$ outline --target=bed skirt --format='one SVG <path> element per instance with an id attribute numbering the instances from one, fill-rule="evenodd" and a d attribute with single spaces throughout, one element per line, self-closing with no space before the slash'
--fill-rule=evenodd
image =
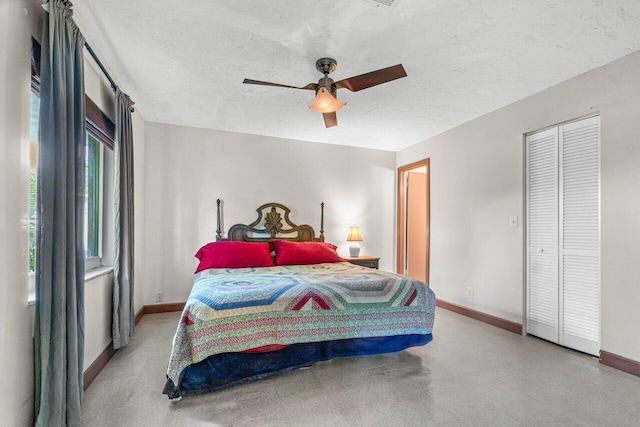
<path id="1" fill-rule="evenodd" d="M 317 362 L 339 357 L 380 354 L 400 351 L 410 347 L 424 345 L 432 340 L 432 334 L 420 335 L 413 334 L 384 337 L 358 338 L 312 343 L 293 344 L 279 350 L 261 353 L 224 353 L 211 356 L 200 362 L 189 366 L 182 371 L 178 385 L 168 378 L 163 391 L 171 400 L 186 395 L 194 395 L 220 390 L 243 383 L 256 380 L 310 366 Z"/>

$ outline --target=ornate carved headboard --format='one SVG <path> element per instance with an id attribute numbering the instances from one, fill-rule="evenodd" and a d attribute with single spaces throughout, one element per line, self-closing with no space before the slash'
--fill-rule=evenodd
<path id="1" fill-rule="evenodd" d="M 224 240 L 245 241 L 269 241 L 273 239 L 279 239 L 295 241 L 317 241 L 324 242 L 324 203 L 321 203 L 321 217 L 320 233 L 317 238 L 314 230 L 309 224 L 297 225 L 289 219 L 290 209 L 282 204 L 276 203 L 267 203 L 257 208 L 258 218 L 250 224 L 236 224 L 230 227 L 227 234 L 227 238 L 223 239 L 220 225 L 221 221 L 221 202 L 219 198 L 217 201 L 217 220 L 216 241 Z"/>

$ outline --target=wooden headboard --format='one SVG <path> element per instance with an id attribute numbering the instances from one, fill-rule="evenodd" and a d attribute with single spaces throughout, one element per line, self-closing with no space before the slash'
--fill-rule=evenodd
<path id="1" fill-rule="evenodd" d="M 290 209 L 282 204 L 276 203 L 267 203 L 257 208 L 258 218 L 250 224 L 235 224 L 229 228 L 226 239 L 222 239 L 221 222 L 221 200 L 217 198 L 217 220 L 216 241 L 224 240 L 243 241 L 269 241 L 273 239 L 278 239 L 296 241 L 317 241 L 324 242 L 324 203 L 321 203 L 321 214 L 320 235 L 316 236 L 315 231 L 309 224 L 297 225 L 289 219 Z"/>

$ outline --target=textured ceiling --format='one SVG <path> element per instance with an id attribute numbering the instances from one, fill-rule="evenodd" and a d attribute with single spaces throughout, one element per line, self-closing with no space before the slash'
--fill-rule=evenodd
<path id="1" fill-rule="evenodd" d="M 87 38 L 124 91 L 128 92 L 146 121 L 396 151 L 640 49 L 640 0 L 396 0 L 394 7 L 372 7 L 368 1 L 302 0 L 270 1 L 142 0 L 74 0 L 75 17 Z M 338 68 L 331 76 L 335 81 L 402 62 L 409 77 L 354 93 L 342 88 L 337 97 L 348 104 L 338 112 L 338 127 L 325 129 L 321 114 L 307 108 L 313 97 L 312 91 L 241 84 L 244 78 L 301 86 L 318 80 L 322 75 L 315 70 L 315 60 L 328 56 L 338 60 Z"/>

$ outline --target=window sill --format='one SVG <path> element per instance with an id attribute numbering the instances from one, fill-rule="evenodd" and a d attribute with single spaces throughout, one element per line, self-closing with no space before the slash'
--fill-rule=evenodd
<path id="1" fill-rule="evenodd" d="M 112 272 L 114 270 L 113 266 L 102 266 L 89 270 L 85 272 L 85 282 L 89 281 Z"/>
<path id="2" fill-rule="evenodd" d="M 89 270 L 85 272 L 85 282 L 90 281 L 99 277 L 110 273 L 114 270 L 112 266 L 102 266 L 97 268 Z M 30 292 L 27 306 L 31 306 L 35 305 L 35 284 L 33 293 Z M 30 273 L 30 280 L 32 277 L 35 281 L 34 273 Z"/>

